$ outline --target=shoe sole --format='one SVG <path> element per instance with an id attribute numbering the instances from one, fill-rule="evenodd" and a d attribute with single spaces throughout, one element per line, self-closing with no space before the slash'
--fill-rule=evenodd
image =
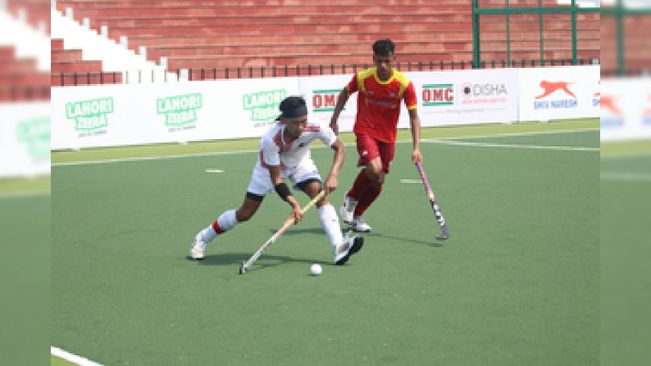
<path id="1" fill-rule="evenodd" d="M 360 251 L 362 247 L 364 242 L 364 238 L 362 237 L 355 237 L 353 244 L 346 256 L 345 256 L 337 262 L 334 264 L 338 265 L 342 265 L 346 263 L 349 260 L 350 256 Z"/>
<path id="2" fill-rule="evenodd" d="M 349 224 L 348 229 L 354 231 L 354 232 L 363 233 L 370 233 L 372 231 L 371 229 L 365 230 L 358 229 L 358 228 L 354 226 Z"/>
<path id="3" fill-rule="evenodd" d="M 197 256 L 196 257 L 191 249 L 189 256 L 188 255 L 189 259 L 193 260 L 197 260 L 199 261 L 204 259 L 205 255 Z"/>

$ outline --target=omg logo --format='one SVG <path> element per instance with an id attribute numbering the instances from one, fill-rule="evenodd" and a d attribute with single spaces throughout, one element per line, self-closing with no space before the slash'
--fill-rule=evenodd
<path id="1" fill-rule="evenodd" d="M 422 96 L 423 101 L 422 105 L 426 107 L 431 106 L 454 105 L 454 84 L 429 84 L 427 85 L 423 85 Z"/>
<path id="2" fill-rule="evenodd" d="M 312 90 L 312 108 L 313 112 L 333 112 L 335 109 L 337 95 L 342 91 L 339 89 L 331 89 L 327 90 Z"/>

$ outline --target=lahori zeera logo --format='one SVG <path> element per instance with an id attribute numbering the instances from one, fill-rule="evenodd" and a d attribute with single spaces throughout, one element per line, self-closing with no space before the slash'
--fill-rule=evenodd
<path id="1" fill-rule="evenodd" d="M 190 94 L 180 95 L 160 98 L 157 99 L 157 114 L 165 116 L 165 125 L 169 127 L 176 127 L 183 126 L 195 123 L 197 120 L 197 111 L 203 107 L 202 94 L 198 93 L 194 93 Z"/>
<path id="2" fill-rule="evenodd" d="M 312 102 L 313 112 L 331 112 L 335 110 L 336 99 L 338 95 L 341 91 L 341 89 L 330 89 L 326 90 L 312 90 Z"/>
<path id="3" fill-rule="evenodd" d="M 559 109 L 578 108 L 578 101 L 576 96 L 570 88 L 571 82 L 563 81 L 553 81 L 542 80 L 540 84 L 540 88 L 543 89 L 540 94 L 534 97 L 534 109 L 538 110 L 541 109 Z"/>
<path id="4" fill-rule="evenodd" d="M 426 107 L 433 106 L 454 105 L 454 84 L 428 84 L 422 86 L 422 105 Z"/>
<path id="5" fill-rule="evenodd" d="M 87 132 L 101 130 L 105 129 L 108 125 L 108 115 L 114 113 L 114 101 L 112 97 L 106 97 L 95 99 L 78 101 L 66 103 L 66 118 L 75 121 L 75 130 L 78 132 Z"/>
<path id="6" fill-rule="evenodd" d="M 17 134 L 17 140 L 25 145 L 32 159 L 36 161 L 50 159 L 50 117 L 42 117 L 40 118 L 28 119 L 19 121 L 16 132 Z"/>
<path id="7" fill-rule="evenodd" d="M 279 104 L 288 94 L 285 89 L 277 89 L 279 90 L 262 91 L 243 95 L 243 109 L 251 112 L 251 121 L 258 122 L 266 122 L 273 121 L 280 113 L 278 109 Z M 264 123 L 258 123 L 256 126 L 266 124 Z"/>

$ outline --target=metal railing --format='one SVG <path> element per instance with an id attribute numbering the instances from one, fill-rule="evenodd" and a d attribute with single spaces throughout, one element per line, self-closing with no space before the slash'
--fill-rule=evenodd
<path id="1" fill-rule="evenodd" d="M 629 17 L 651 16 L 651 7 L 647 6 L 643 7 L 627 7 L 624 0 L 617 0 L 614 6 L 606 6 L 602 8 L 602 16 L 605 18 L 615 18 L 616 35 L 614 40 L 615 44 L 616 59 L 616 68 L 615 73 L 620 76 L 632 74 L 635 75 L 641 72 L 648 72 L 648 70 L 632 70 L 626 66 L 627 61 L 626 48 L 625 48 L 627 33 L 625 29 L 625 19 Z M 651 70 L 651 57 L 647 57 L 649 66 Z M 646 30 L 637 30 L 640 32 L 646 32 Z M 602 42 L 608 42 L 608 40 L 602 40 Z"/>
<path id="2" fill-rule="evenodd" d="M 52 73 L 52 86 L 67 86 L 127 83 L 150 83 L 209 80 L 221 80 L 251 78 L 334 75 L 351 74 L 373 66 L 369 64 L 321 64 L 317 65 L 300 65 L 233 67 L 209 68 L 178 69 L 173 72 L 174 77 L 170 78 L 165 74 L 156 78 L 155 74 L 145 71 L 135 71 L 107 73 L 93 72 L 69 73 Z M 476 67 L 471 60 L 461 61 L 400 62 L 395 65 L 396 69 L 408 72 L 415 71 L 439 71 L 466 70 L 476 68 L 484 69 L 489 68 L 558 66 L 599 64 L 599 59 L 548 59 L 543 62 L 537 59 L 481 60 Z"/>
<path id="3" fill-rule="evenodd" d="M 544 66 L 546 62 L 545 57 L 545 49 L 543 32 L 544 30 L 544 16 L 547 14 L 569 14 L 571 18 L 571 56 L 572 64 L 578 64 L 577 29 L 577 14 L 582 13 L 600 13 L 599 7 L 578 7 L 576 0 L 571 0 L 570 7 L 543 7 L 542 0 L 538 0 L 538 7 L 510 7 L 509 0 L 505 0 L 505 7 L 500 7 L 482 8 L 480 5 L 480 0 L 472 0 L 472 23 L 473 45 L 473 65 L 477 68 L 481 61 L 481 17 L 488 15 L 505 15 L 506 37 L 506 60 L 509 64 L 511 60 L 511 37 L 510 24 L 512 15 L 527 14 L 538 15 L 539 49 L 540 56 L 538 61 Z"/>
<path id="4" fill-rule="evenodd" d="M 50 95 L 51 90 L 49 86 L 29 86 L 7 85 L 2 85 L 0 88 L 0 101 L 33 101 L 37 100 L 41 101 L 50 99 Z"/>

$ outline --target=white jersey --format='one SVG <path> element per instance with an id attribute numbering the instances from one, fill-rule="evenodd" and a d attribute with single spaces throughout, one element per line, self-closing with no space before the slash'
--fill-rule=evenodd
<path id="1" fill-rule="evenodd" d="M 269 129 L 265 132 L 260 141 L 260 150 L 256 166 L 261 167 L 266 169 L 268 165 L 275 166 L 280 166 L 281 170 L 294 170 L 304 159 L 311 159 L 309 144 L 318 137 L 325 145 L 330 146 L 336 141 L 337 137 L 334 132 L 328 125 L 309 122 L 302 133 L 296 140 L 286 142 L 284 136 L 285 124 L 277 122 Z"/>

